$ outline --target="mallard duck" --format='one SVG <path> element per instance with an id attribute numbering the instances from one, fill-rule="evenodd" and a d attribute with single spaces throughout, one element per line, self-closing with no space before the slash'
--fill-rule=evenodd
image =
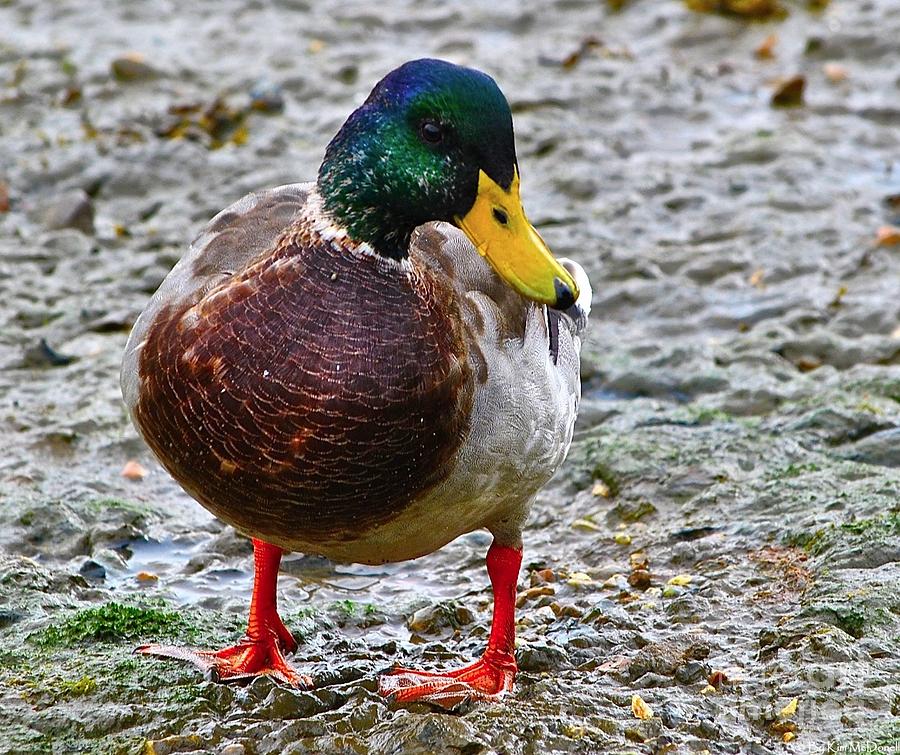
<path id="1" fill-rule="evenodd" d="M 297 551 L 343 562 L 374 564 L 416 559 L 475 529 L 486 528 L 494 537 L 485 559 L 494 595 L 493 624 L 483 658 L 456 671 L 430 672 L 397 669 L 381 678 L 380 691 L 400 701 L 424 700 L 448 706 L 467 698 L 494 699 L 511 689 L 516 671 L 514 652 L 514 603 L 522 553 L 522 528 L 533 498 L 561 464 L 570 445 L 579 397 L 580 335 L 587 321 L 591 290 L 583 270 L 574 262 L 555 259 L 523 213 L 510 107 L 494 80 L 482 72 L 433 59 L 407 62 L 382 79 L 329 143 L 315 183 L 288 185 L 248 195 L 214 217 L 171 271 L 134 325 L 124 358 L 120 385 L 135 425 L 164 467 L 195 500 L 254 542 L 255 576 L 246 637 L 235 646 L 215 651 L 157 645 L 139 647 L 144 654 L 190 660 L 224 682 L 265 673 L 297 687 L 313 683 L 284 657 L 298 646 L 277 612 L 276 577 L 283 552 Z"/>

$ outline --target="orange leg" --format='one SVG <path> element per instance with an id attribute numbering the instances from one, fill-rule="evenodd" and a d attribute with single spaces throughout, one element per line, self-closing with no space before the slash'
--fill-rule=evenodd
<path id="1" fill-rule="evenodd" d="M 493 619 L 487 648 L 481 659 L 465 667 L 444 672 L 428 672 L 399 668 L 380 678 L 379 687 L 381 694 L 399 702 L 426 701 L 449 708 L 466 699 L 481 700 L 495 700 L 512 689 L 517 667 L 514 654 L 515 621 L 514 617 L 517 580 L 522 558 L 521 549 L 500 545 L 494 542 L 489 549 L 486 561 L 494 595 Z"/>
<path id="2" fill-rule="evenodd" d="M 277 611 L 277 578 L 282 552 L 279 547 L 254 539 L 255 574 L 246 637 L 236 645 L 217 651 L 209 651 L 183 647 L 151 644 L 138 647 L 135 652 L 155 656 L 189 661 L 219 681 L 227 682 L 244 680 L 266 674 L 293 686 L 312 686 L 312 679 L 299 673 L 283 656 L 297 649 L 297 644 L 290 632 L 283 623 Z"/>

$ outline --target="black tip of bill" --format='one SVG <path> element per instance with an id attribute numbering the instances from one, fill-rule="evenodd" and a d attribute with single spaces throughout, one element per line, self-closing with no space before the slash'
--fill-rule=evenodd
<path id="1" fill-rule="evenodd" d="M 569 286 L 557 277 L 554 280 L 554 286 L 556 297 L 556 301 L 551 307 L 558 310 L 565 310 L 571 307 L 576 301 L 573 291 Z"/>

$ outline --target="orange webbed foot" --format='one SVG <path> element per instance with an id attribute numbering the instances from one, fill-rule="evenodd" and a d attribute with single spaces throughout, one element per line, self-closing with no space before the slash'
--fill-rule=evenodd
<path id="1" fill-rule="evenodd" d="M 177 659 L 192 663 L 215 681 L 230 683 L 246 681 L 258 676 L 267 675 L 276 680 L 294 687 L 311 688 L 313 683 L 311 678 L 299 672 L 285 657 L 278 640 L 273 637 L 266 640 L 245 639 L 233 646 L 216 651 L 210 651 L 187 647 L 152 644 L 136 648 L 135 652 L 156 657 Z"/>
<path id="2" fill-rule="evenodd" d="M 451 708 L 466 700 L 495 701 L 512 690 L 516 671 L 515 660 L 511 655 L 488 651 L 482 659 L 463 668 L 442 672 L 431 672 L 399 668 L 379 678 L 379 692 L 391 700 L 402 703 L 419 701 L 435 704 L 445 708 Z"/>

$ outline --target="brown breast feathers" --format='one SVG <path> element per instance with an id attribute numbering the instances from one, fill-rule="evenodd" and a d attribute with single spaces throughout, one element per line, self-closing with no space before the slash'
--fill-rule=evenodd
<path id="1" fill-rule="evenodd" d="M 399 513 L 412 499 L 444 478 L 466 431 L 473 398 L 473 382 L 454 297 L 447 281 L 431 269 L 405 274 L 377 260 L 328 243 L 303 227 L 302 221 L 281 238 L 276 249 L 194 303 L 164 306 L 150 328 L 139 359 L 140 397 L 133 414 L 146 439 L 171 474 L 210 511 L 241 530 L 260 537 L 299 534 L 307 542 L 350 539 Z"/>

